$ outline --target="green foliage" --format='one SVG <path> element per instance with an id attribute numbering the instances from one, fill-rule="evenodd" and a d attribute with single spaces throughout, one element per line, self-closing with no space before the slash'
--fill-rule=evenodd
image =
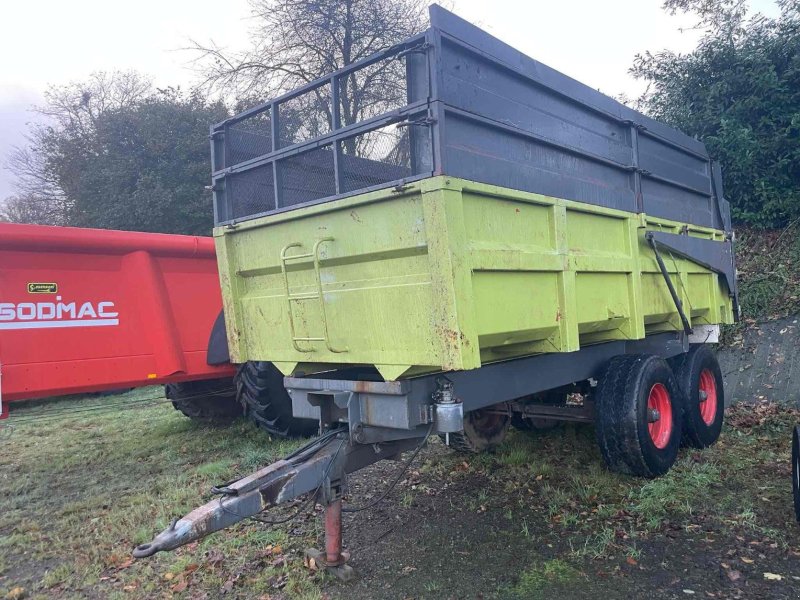
<path id="1" fill-rule="evenodd" d="M 159 92 L 132 106 L 106 112 L 99 116 L 88 139 L 81 139 L 68 129 L 53 131 L 46 141 L 64 193 L 71 201 L 69 225 L 157 232 L 209 234 L 212 226 L 211 196 L 203 189 L 209 179 L 208 125 L 226 118 L 225 109 L 219 104 L 209 105 L 196 96 L 185 97 L 170 89 Z"/>
<path id="2" fill-rule="evenodd" d="M 32 126 L 29 148 L 17 149 L 11 156 L 10 167 L 16 175 L 19 194 L 6 203 L 4 215 L 10 221 L 170 233 L 209 234 L 213 223 L 211 195 L 204 188 L 210 179 L 208 125 L 225 119 L 229 115 L 222 102 L 209 102 L 197 94 L 186 95 L 175 89 L 153 89 L 147 79 L 135 73 L 97 74 L 84 82 L 51 88 L 46 95 L 46 105 L 36 109 L 50 120 L 46 126 Z"/>
<path id="3" fill-rule="evenodd" d="M 782 0 L 780 18 L 770 19 L 758 14 L 745 21 L 745 4 L 740 0 L 713 2 L 706 0 L 669 0 L 664 4 L 667 11 L 695 12 L 706 32 L 695 51 L 685 55 L 665 51 L 638 55 L 630 73 L 649 82 L 648 92 L 639 100 L 640 107 L 657 119 L 664 121 L 705 142 L 712 156 L 722 164 L 726 195 L 731 202 L 733 216 L 736 221 L 763 227 L 783 226 L 800 215 L 800 60 L 800 6 L 796 1 Z"/>
<path id="4" fill-rule="evenodd" d="M 752 319 L 780 318 L 800 311 L 800 234 L 800 221 L 783 230 L 769 231 L 741 228 L 737 230 L 737 240 L 735 245 L 739 278 L 740 301 L 744 318 Z"/>

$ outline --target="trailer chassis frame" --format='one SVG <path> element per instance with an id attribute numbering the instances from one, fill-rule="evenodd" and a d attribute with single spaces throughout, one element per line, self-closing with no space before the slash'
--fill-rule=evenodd
<path id="1" fill-rule="evenodd" d="M 403 452 L 415 449 L 400 473 L 404 471 L 433 432 L 444 434 L 463 430 L 463 413 L 488 408 L 551 419 L 584 422 L 593 420 L 593 403 L 562 407 L 521 401 L 524 397 L 599 377 L 607 361 L 620 354 L 650 354 L 668 358 L 688 351 L 691 339 L 681 331 L 652 335 L 640 340 L 609 342 L 585 347 L 564 360 L 563 354 L 545 354 L 489 364 L 475 370 L 433 374 L 394 382 L 347 379 L 354 371 L 341 371 L 338 378 L 288 377 L 283 381 L 292 398 L 294 416 L 319 419 L 322 434 L 290 455 L 241 479 L 211 489 L 216 498 L 173 522 L 150 542 L 134 548 L 134 556 L 141 559 L 161 551 L 170 551 L 248 518 L 257 518 L 273 507 L 307 496 L 293 516 L 297 516 L 310 501 L 325 506 L 325 544 L 323 550 L 311 549 L 305 553 L 317 566 L 346 581 L 354 575 L 342 542 L 342 502 L 346 494 L 347 474 L 384 459 L 397 460 Z M 378 501 L 392 489 L 393 483 Z"/>
<path id="2" fill-rule="evenodd" d="M 608 360 L 621 354 L 652 354 L 667 358 L 688 351 L 690 338 L 681 331 L 650 335 L 643 339 L 607 342 L 583 348 L 566 356 L 562 353 L 544 354 L 488 364 L 478 369 L 434 374 L 403 380 L 386 382 L 341 378 L 348 376 L 348 371 L 306 377 L 286 377 L 284 384 L 291 397 L 294 416 L 319 420 L 323 431 L 346 422 L 355 443 L 371 444 L 424 435 L 429 425 L 433 424 L 435 431 L 445 434 L 448 430 L 437 424 L 438 404 L 436 399 L 445 381 L 452 389 L 452 393 L 464 413 L 503 403 L 509 403 L 530 395 L 597 377 Z M 543 416 L 583 421 L 589 420 L 584 412 L 574 419 L 553 409 Z"/>

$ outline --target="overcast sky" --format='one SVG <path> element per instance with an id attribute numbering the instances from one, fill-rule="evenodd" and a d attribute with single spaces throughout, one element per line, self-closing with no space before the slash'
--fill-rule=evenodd
<path id="1" fill-rule="evenodd" d="M 195 76 L 190 64 L 192 55 L 182 50 L 191 38 L 201 41 L 213 40 L 232 49 L 244 47 L 251 24 L 248 0 L 138 0 L 134 2 L 110 2 L 106 0 L 7 0 L 0 11 L 5 25 L 0 43 L 0 165 L 13 145 L 24 144 L 26 123 L 35 118 L 29 111 L 30 106 L 41 102 L 46 86 L 81 80 L 95 70 L 134 69 L 154 77 L 156 85 L 190 87 Z M 663 0 L 452 0 L 453 10 L 530 56 L 608 94 L 636 96 L 643 87 L 626 73 L 636 53 L 648 50 L 690 51 L 695 45 L 697 32 L 679 32 L 693 22 L 688 17 L 669 17 L 660 8 Z M 9 172 L 0 168 L 0 200 L 13 191 Z M 772 15 L 777 12 L 773 0 L 751 0 L 753 9 Z"/>

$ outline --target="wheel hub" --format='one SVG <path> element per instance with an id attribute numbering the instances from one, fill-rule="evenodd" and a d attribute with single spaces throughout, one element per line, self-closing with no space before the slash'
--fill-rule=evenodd
<path id="1" fill-rule="evenodd" d="M 672 419 L 672 409 L 670 395 L 666 387 L 661 383 L 656 383 L 651 389 L 648 396 L 647 406 L 648 412 L 648 432 L 653 443 L 658 449 L 663 449 L 668 445 L 672 435 L 673 424 Z"/>
<path id="2" fill-rule="evenodd" d="M 700 414 L 703 421 L 706 425 L 711 425 L 714 421 L 716 417 L 717 407 L 717 391 L 716 380 L 712 371 L 708 369 L 704 369 L 700 374 L 699 387 Z"/>

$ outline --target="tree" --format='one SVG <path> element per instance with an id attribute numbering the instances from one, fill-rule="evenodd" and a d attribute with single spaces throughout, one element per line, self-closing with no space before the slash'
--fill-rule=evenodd
<path id="1" fill-rule="evenodd" d="M 800 1 L 780 0 L 780 17 L 773 19 L 757 14 L 747 18 L 747 4 L 742 0 L 666 0 L 665 10 L 689 12 L 698 16 L 697 27 L 706 31 L 697 48 L 691 53 L 683 55 L 665 51 L 638 55 L 631 70 L 633 75 L 648 82 L 648 89 L 639 102 L 639 106 L 654 117 L 671 124 L 705 142 L 712 156 L 722 163 L 726 194 L 732 205 L 733 216 L 739 222 L 762 226 L 780 226 L 800 217 L 800 66 Z"/>
<path id="2" fill-rule="evenodd" d="M 227 112 L 220 102 L 209 104 L 197 95 L 183 96 L 178 90 L 162 90 L 133 106 L 104 113 L 95 123 L 95 134 L 85 152 L 73 158 L 69 169 L 79 173 L 78 177 L 64 181 L 64 191 L 73 201 L 70 221 L 72 225 L 157 232 L 209 235 L 213 222 L 211 195 L 204 189 L 210 174 L 208 126 L 227 117 Z"/>
<path id="3" fill-rule="evenodd" d="M 95 75 L 89 82 L 50 89 L 47 105 L 38 110 L 52 119 L 48 125 L 35 127 L 30 134 L 30 145 L 14 153 L 9 165 L 16 175 L 19 194 L 6 203 L 5 218 L 14 221 L 147 231 L 195 234 L 209 234 L 213 220 L 210 194 L 204 190 L 210 174 L 208 132 L 209 124 L 225 119 L 229 115 L 221 102 L 208 103 L 197 94 L 186 95 L 175 89 L 155 90 L 140 74 Z"/>
<path id="4" fill-rule="evenodd" d="M 81 175 L 74 170 L 75 157 L 86 153 L 95 135 L 97 122 L 105 113 L 134 105 L 154 93 L 149 79 L 135 72 L 92 73 L 86 82 L 75 82 L 62 86 L 51 86 L 45 93 L 45 104 L 33 110 L 43 118 L 42 122 L 32 124 L 27 136 L 28 145 L 13 149 L 6 166 L 15 176 L 14 183 L 17 193 L 5 201 L 2 213 L 8 221 L 60 225 L 70 224 L 70 213 L 73 200 L 65 191 L 69 184 Z"/>
<path id="5" fill-rule="evenodd" d="M 67 211 L 64 206 L 56 202 L 51 198 L 44 198 L 40 196 L 25 194 L 10 196 L 0 206 L 0 221 L 16 223 L 33 223 L 45 225 L 64 225 L 68 223 Z"/>
<path id="6" fill-rule="evenodd" d="M 194 44 L 203 77 L 200 83 L 201 90 L 235 96 L 244 105 L 261 102 L 298 87 L 392 46 L 426 28 L 426 0 L 250 0 L 252 12 L 256 24 L 251 33 L 250 48 L 239 52 L 231 52 L 214 44 Z M 397 96 L 399 85 L 405 75 L 397 61 L 391 61 L 343 80 L 340 90 L 342 124 L 347 125 L 378 113 Z M 329 93 L 321 91 L 295 103 L 298 119 L 308 123 L 310 114 L 321 114 L 323 122 L 313 122 L 309 127 L 326 127 L 330 121 Z"/>

